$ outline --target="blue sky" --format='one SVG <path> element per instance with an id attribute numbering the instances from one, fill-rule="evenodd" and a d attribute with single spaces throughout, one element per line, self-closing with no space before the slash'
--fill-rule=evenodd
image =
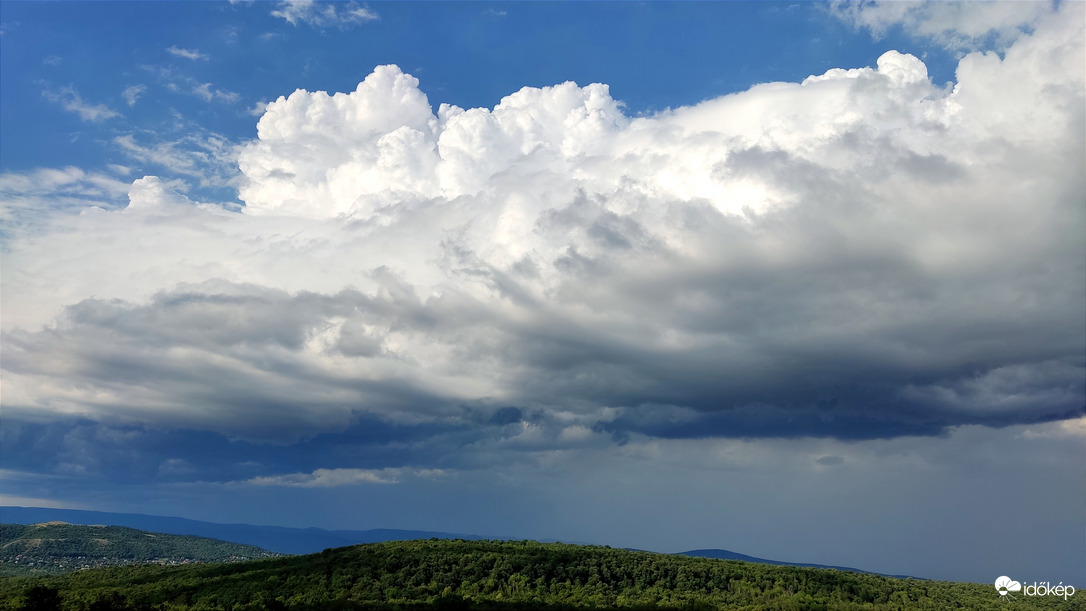
<path id="1" fill-rule="evenodd" d="M 2 489 L 4 503 L 174 515 L 206 520 L 342 528 L 403 528 L 570 540 L 666 551 L 718 547 L 758 556 L 985 583 L 999 576 L 1079 584 L 1085 573 L 1086 367 L 1083 3 L 609 3 L 5 2 L 0 6 L 0 245 L 2 249 Z"/>

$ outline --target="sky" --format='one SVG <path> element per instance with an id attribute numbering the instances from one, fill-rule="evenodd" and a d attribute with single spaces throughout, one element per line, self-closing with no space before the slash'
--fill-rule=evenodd
<path id="1" fill-rule="evenodd" d="M 714 547 L 774 559 L 850 566 L 886 573 L 989 583 L 999 576 L 1086 586 L 1086 4 L 1079 2 L 863 3 L 5 2 L 0 11 L 0 497 L 4 504 L 170 515 L 210 521 L 349 529 L 398 528 L 591 543 L 668 552 Z"/>

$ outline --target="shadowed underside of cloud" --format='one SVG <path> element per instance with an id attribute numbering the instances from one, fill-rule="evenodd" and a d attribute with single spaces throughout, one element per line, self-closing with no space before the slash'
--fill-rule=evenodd
<path id="1" fill-rule="evenodd" d="M 934 87 L 918 58 L 890 51 L 872 68 L 831 71 L 798 83 L 775 83 L 649 117 L 628 118 L 603 84 L 523 88 L 490 109 L 432 108 L 417 80 L 393 66 L 380 66 L 351 93 L 295 92 L 268 105 L 255 139 L 240 151 L 242 214 L 190 201 L 151 176 L 134 182 L 127 209 L 59 215 L 47 230 L 16 237 L 4 262 L 4 404 L 6 416 L 29 421 L 68 418 L 214 432 L 252 441 L 292 442 L 351 429 L 366 420 L 423 431 L 430 463 L 455 447 L 550 448 L 620 442 L 632 434 L 654 437 L 831 437 L 850 439 L 936 434 L 963 423 L 999 426 L 1078 417 L 1086 400 L 1086 273 L 1082 4 L 1061 3 L 999 56 L 975 52 L 962 58 L 953 90 Z M 392 479 L 375 471 L 315 474 L 288 481 L 297 486 Z"/>

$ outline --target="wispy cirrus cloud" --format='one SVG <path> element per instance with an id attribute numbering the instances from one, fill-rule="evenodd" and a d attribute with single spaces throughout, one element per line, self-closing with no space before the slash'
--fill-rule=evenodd
<path id="1" fill-rule="evenodd" d="M 193 94 L 207 102 L 211 102 L 215 100 L 220 100 L 229 103 L 235 103 L 240 100 L 240 95 L 236 93 L 215 88 L 211 83 L 201 83 L 194 86 L 192 90 Z"/>
<path id="2" fill-rule="evenodd" d="M 110 208 L 122 206 L 130 185 L 106 174 L 85 171 L 79 168 L 69 166 L 64 168 L 41 168 L 24 172 L 3 172 L 0 176 L 0 239 L 5 242 L 19 233 L 31 228 L 40 228 L 50 216 L 61 211 L 75 211 L 92 206 Z"/>
<path id="3" fill-rule="evenodd" d="M 170 46 L 165 50 L 170 54 L 174 56 L 192 60 L 200 60 L 207 61 L 209 60 L 209 56 L 200 52 L 195 49 L 186 49 L 175 46 Z"/>
<path id="4" fill-rule="evenodd" d="M 61 169 L 42 168 L 28 172 L 6 172 L 0 175 L 0 192 L 3 196 L 20 195 L 40 195 L 64 193 L 96 198 L 124 196 L 128 191 L 130 184 L 100 173 L 88 172 L 76 167 L 69 166 Z"/>
<path id="5" fill-rule="evenodd" d="M 141 69 L 155 76 L 169 90 L 178 93 L 186 93 L 191 94 L 209 103 L 215 101 L 231 104 L 238 102 L 241 97 L 238 93 L 218 88 L 211 82 L 201 82 L 189 75 L 171 66 L 142 65 Z"/>
<path id="6" fill-rule="evenodd" d="M 328 27 L 346 28 L 379 19 L 378 15 L 366 6 L 351 2 L 346 3 L 328 2 L 317 2 L 313 0 L 286 0 L 278 4 L 276 9 L 272 11 L 272 15 L 283 19 L 292 25 L 304 24 L 319 28 Z"/>
<path id="7" fill-rule="evenodd" d="M 124 89 L 122 96 L 129 106 L 134 106 L 140 97 L 146 92 L 147 88 L 145 85 L 133 85 Z"/>
<path id="8" fill-rule="evenodd" d="M 67 86 L 57 89 L 47 89 L 42 92 L 43 97 L 62 106 L 66 110 L 79 115 L 82 120 L 92 122 L 99 122 L 119 116 L 118 112 L 103 104 L 93 104 L 85 101 L 73 86 Z"/>
<path id="9" fill-rule="evenodd" d="M 1025 2 L 1005 2 L 986 0 L 967 2 L 905 2 L 890 0 L 862 2 L 845 2 L 838 0 L 829 5 L 830 12 L 852 27 L 868 29 L 875 38 L 882 38 L 892 27 L 900 27 L 913 36 L 928 39 L 949 49 L 961 51 L 973 50 L 990 38 L 998 45 L 1007 45 L 1023 33 L 1032 29 L 1040 19 L 1052 11 L 1054 3 L 1044 0 Z"/>
<path id="10" fill-rule="evenodd" d="M 120 151 L 137 161 L 158 166 L 172 175 L 195 178 L 200 186 L 222 187 L 233 184 L 238 175 L 234 161 L 236 145 L 220 135 L 200 129 L 193 129 L 192 133 L 172 139 L 161 135 L 127 134 L 115 137 L 113 141 Z"/>

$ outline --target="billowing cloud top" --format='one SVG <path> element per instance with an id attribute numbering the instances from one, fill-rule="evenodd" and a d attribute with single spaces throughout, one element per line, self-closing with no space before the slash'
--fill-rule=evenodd
<path id="1" fill-rule="evenodd" d="M 397 65 L 379 66 L 351 94 L 298 91 L 269 105 L 258 125 L 259 139 L 241 152 L 239 164 L 247 180 L 240 193 L 249 213 L 276 213 L 321 218 L 343 215 L 370 216 L 383 201 L 381 193 L 399 199 L 455 199 L 501 188 L 501 175 L 551 173 L 564 183 L 584 179 L 573 174 L 579 161 L 610 154 L 602 148 L 628 123 L 605 85 L 595 84 L 582 88 L 571 82 L 541 89 L 527 87 L 503 99 L 492 111 L 480 108 L 469 110 L 443 104 L 435 115 L 416 78 L 401 72 Z"/>
<path id="2" fill-rule="evenodd" d="M 961 423 L 1000 425 L 1077 417 L 1086 401 L 1086 277 L 1083 4 L 1062 3 L 1005 51 L 965 55 L 952 88 L 935 87 L 918 58 L 889 50 L 873 68 L 837 69 L 794 83 L 774 83 L 650 116 L 629 117 L 603 84 L 523 88 L 490 109 L 431 105 L 416 79 L 394 66 L 378 66 L 351 94 L 299 91 L 268 104 L 254 140 L 239 153 L 241 214 L 187 200 L 153 176 L 134 181 L 127 209 L 57 216 L 47 230 L 17 237 L 4 258 L 4 414 L 33 419 L 65 414 L 101 420 L 209 430 L 257 440 L 289 440 L 346 428 L 363 418 L 439 434 L 468 425 L 493 429 L 503 445 L 545 448 L 655 436 L 828 436 L 848 439 L 936 433 Z"/>

